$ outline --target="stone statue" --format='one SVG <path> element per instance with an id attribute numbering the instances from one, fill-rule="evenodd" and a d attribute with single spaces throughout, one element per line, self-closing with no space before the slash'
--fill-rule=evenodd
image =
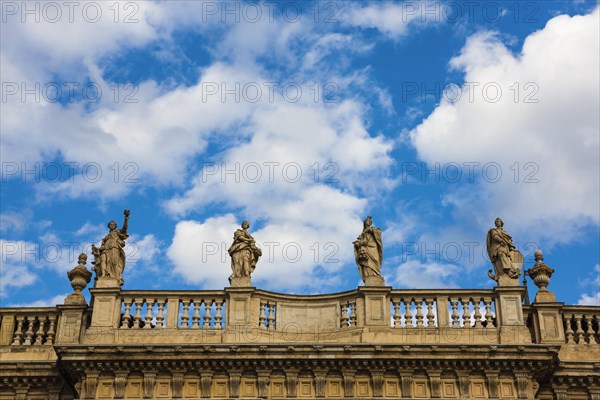
<path id="1" fill-rule="evenodd" d="M 130 211 L 127 209 L 124 210 L 124 220 L 123 227 L 118 231 L 116 221 L 112 220 L 108 223 L 109 233 L 102 239 L 102 243 L 99 248 L 92 244 L 92 253 L 95 258 L 94 265 L 94 269 L 98 278 L 112 278 L 117 280 L 119 285 L 123 285 L 123 275 L 126 259 L 125 250 L 124 252 L 125 241 L 129 236 L 127 232 L 128 226 L 128 222 Z"/>
<path id="2" fill-rule="evenodd" d="M 237 229 L 234 235 L 234 239 L 232 244 L 228 250 L 228 252 L 232 259 L 231 263 L 232 273 L 228 280 L 232 286 L 250 286 L 250 274 L 254 271 L 259 258 L 262 254 L 261 249 L 257 246 L 255 241 L 248 231 L 250 224 L 246 221 L 242 222 L 241 229 Z"/>
<path id="3" fill-rule="evenodd" d="M 381 276 L 382 250 L 383 251 L 381 235 L 381 230 L 372 226 L 372 217 L 368 216 L 363 222 L 363 231 L 353 243 L 354 247 L 355 259 L 359 269 L 359 272 L 363 281 L 367 285 L 383 285 L 383 279 Z"/>
<path id="4" fill-rule="evenodd" d="M 492 269 L 488 271 L 488 276 L 500 285 L 519 286 L 518 279 L 521 273 L 521 269 L 524 260 L 523 256 L 516 248 L 511 237 L 503 228 L 504 223 L 501 218 L 496 218 L 495 223 L 495 228 L 489 229 L 486 239 L 486 246 L 489 257 L 494 267 L 495 275 L 491 273 Z"/>

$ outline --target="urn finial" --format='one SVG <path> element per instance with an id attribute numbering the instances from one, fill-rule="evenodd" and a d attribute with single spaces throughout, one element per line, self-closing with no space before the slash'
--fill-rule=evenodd
<path id="1" fill-rule="evenodd" d="M 539 289 L 534 302 L 542 302 L 555 301 L 555 294 L 546 289 L 550 282 L 550 278 L 554 272 L 554 270 L 543 262 L 544 260 L 543 252 L 539 249 L 534 252 L 535 263 L 534 266 L 526 271 L 526 275 L 528 275 Z"/>
<path id="2" fill-rule="evenodd" d="M 86 300 L 81 292 L 91 280 L 92 274 L 85 266 L 87 260 L 87 256 L 85 253 L 81 253 L 78 258 L 78 265 L 68 272 L 67 275 L 75 292 L 66 297 L 65 304 L 79 304 L 86 305 Z"/>

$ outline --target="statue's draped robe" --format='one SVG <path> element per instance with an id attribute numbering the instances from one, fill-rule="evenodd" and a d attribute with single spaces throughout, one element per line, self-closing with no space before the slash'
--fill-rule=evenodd
<path id="1" fill-rule="evenodd" d="M 261 250 L 256 246 L 254 240 L 250 234 L 242 229 L 237 229 L 234 235 L 234 241 L 228 250 L 232 260 L 231 266 L 232 270 L 232 277 L 248 277 L 255 269 L 258 259 L 262 254 Z"/>
<path id="2" fill-rule="evenodd" d="M 494 228 L 489 230 L 486 239 L 486 244 L 488 255 L 491 261 L 496 268 L 496 273 L 501 275 L 504 270 L 512 268 L 511 255 L 515 248 L 513 244 L 512 238 L 504 229 Z"/>
<path id="3" fill-rule="evenodd" d="M 354 250 L 356 262 L 360 268 L 361 276 L 364 282 L 367 276 L 381 276 L 380 270 L 382 259 L 382 248 L 381 229 L 372 227 L 365 228 L 359 237 L 357 238 L 358 246 L 355 246 Z"/>
<path id="4" fill-rule="evenodd" d="M 123 275 L 126 259 L 125 250 L 124 252 L 125 241 L 129 236 L 127 233 L 120 230 L 111 230 L 103 239 L 101 249 L 102 264 L 104 276 L 115 278 L 122 284 L 123 280 L 122 275 Z"/>

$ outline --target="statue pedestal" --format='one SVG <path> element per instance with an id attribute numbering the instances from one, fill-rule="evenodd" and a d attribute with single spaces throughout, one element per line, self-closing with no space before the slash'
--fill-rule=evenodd
<path id="1" fill-rule="evenodd" d="M 96 281 L 94 287 L 97 288 L 120 288 L 120 282 L 116 278 L 106 277 L 99 277 Z"/>
<path id="2" fill-rule="evenodd" d="M 365 279 L 365 286 L 385 286 L 385 281 L 383 277 L 377 276 L 367 276 Z"/>
<path id="3" fill-rule="evenodd" d="M 230 283 L 230 287 L 252 287 L 251 281 L 251 277 L 249 276 L 247 277 L 233 277 L 229 279 Z"/>

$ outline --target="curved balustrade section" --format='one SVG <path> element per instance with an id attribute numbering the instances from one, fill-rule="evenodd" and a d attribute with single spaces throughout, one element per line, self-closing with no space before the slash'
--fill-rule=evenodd
<path id="1" fill-rule="evenodd" d="M 358 318 L 359 312 L 357 305 L 357 300 L 360 296 L 357 290 L 332 294 L 318 295 L 293 295 L 257 290 L 254 295 L 257 299 L 258 310 L 256 323 L 259 328 L 269 331 L 289 332 L 291 329 L 295 332 L 312 332 L 335 331 L 359 326 Z"/>

